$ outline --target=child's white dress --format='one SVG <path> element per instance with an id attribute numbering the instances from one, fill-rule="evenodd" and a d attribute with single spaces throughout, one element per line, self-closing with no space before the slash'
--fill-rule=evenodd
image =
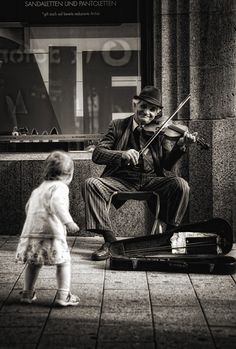
<path id="1" fill-rule="evenodd" d="M 45 181 L 33 191 L 26 205 L 26 218 L 16 253 L 16 261 L 26 262 L 35 264 L 48 265 L 60 264 L 70 260 L 70 253 L 66 239 L 66 233 L 67 235 L 65 224 L 73 221 L 73 220 L 69 212 L 69 191 L 68 186 L 61 181 L 57 180 L 55 181 Z"/>

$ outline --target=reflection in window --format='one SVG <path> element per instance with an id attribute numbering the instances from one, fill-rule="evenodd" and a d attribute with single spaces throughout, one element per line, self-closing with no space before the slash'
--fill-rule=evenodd
<path id="1" fill-rule="evenodd" d="M 41 135 L 45 130 L 48 134 L 54 127 L 61 134 L 75 134 L 100 133 L 105 131 L 111 119 L 128 116 L 132 113 L 132 98 L 140 89 L 140 36 L 139 23 L 127 23 L 115 26 L 53 27 L 31 27 L 27 36 L 23 39 L 24 45 L 5 36 L 3 31 L 0 39 L 1 49 L 1 96 L 0 111 L 5 120 L 0 127 L 1 134 L 10 134 L 14 127 L 27 127 L 30 134 L 34 128 Z"/>

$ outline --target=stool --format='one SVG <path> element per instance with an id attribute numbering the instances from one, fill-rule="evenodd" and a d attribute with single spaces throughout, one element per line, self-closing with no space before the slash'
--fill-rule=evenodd
<path id="1" fill-rule="evenodd" d="M 112 194 L 111 201 L 111 203 L 115 201 L 124 201 L 131 200 L 146 201 L 152 198 L 156 201 L 156 211 L 154 219 L 154 222 L 152 227 L 151 232 L 148 232 L 147 235 L 157 234 L 161 234 L 162 232 L 162 226 L 158 219 L 159 212 L 160 208 L 160 199 L 158 194 L 154 192 L 148 191 L 140 191 L 134 192 L 130 191 L 118 192 L 117 191 Z"/>

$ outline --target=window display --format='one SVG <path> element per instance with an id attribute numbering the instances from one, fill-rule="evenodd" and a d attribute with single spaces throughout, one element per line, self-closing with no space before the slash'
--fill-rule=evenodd
<path id="1" fill-rule="evenodd" d="M 139 0 L 133 0 L 127 5 L 124 1 L 88 2 L 75 1 L 71 2 L 55 2 L 38 2 L 25 1 L 20 8 L 19 13 L 29 22 L 0 22 L 0 110 L 1 114 L 0 137 L 6 136 L 55 135 L 70 136 L 99 135 L 104 132 L 112 119 L 126 117 L 132 113 L 132 105 L 126 103 L 136 94 L 140 92 L 141 86 L 141 25 L 139 11 Z M 124 15 L 125 21 L 122 21 L 122 11 L 125 5 L 128 10 Z M 82 20 L 78 20 L 78 12 L 80 8 Z M 92 9 L 96 7 L 98 11 L 96 17 Z"/>

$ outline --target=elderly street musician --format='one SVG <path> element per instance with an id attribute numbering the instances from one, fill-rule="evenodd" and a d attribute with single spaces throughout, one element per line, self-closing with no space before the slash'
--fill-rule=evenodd
<path id="1" fill-rule="evenodd" d="M 107 133 L 95 148 L 92 159 L 96 164 L 106 165 L 104 172 L 100 178 L 90 178 L 86 180 L 83 190 L 83 194 L 86 207 L 86 216 L 87 230 L 97 234 L 101 234 L 104 238 L 104 244 L 96 251 L 92 255 L 92 260 L 103 260 L 109 258 L 109 244 L 117 238 L 114 235 L 109 217 L 109 208 L 111 195 L 116 191 L 147 191 L 158 192 L 160 199 L 160 212 L 159 216 L 162 221 L 166 223 L 168 228 L 179 225 L 185 213 L 189 199 L 189 187 L 187 182 L 183 178 L 173 175 L 165 176 L 165 170 L 170 171 L 176 163 L 186 151 L 186 146 L 196 141 L 196 134 L 191 134 L 187 131 L 180 135 L 174 142 L 169 140 L 165 135 L 165 129 L 160 133 L 147 148 L 144 153 L 142 150 L 143 146 L 150 138 L 150 131 L 160 116 L 163 107 L 162 105 L 160 91 L 156 88 L 152 86 L 145 86 L 141 93 L 133 98 L 133 107 L 134 115 L 127 118 L 112 120 Z M 151 205 L 149 209 L 156 210 Z"/>

